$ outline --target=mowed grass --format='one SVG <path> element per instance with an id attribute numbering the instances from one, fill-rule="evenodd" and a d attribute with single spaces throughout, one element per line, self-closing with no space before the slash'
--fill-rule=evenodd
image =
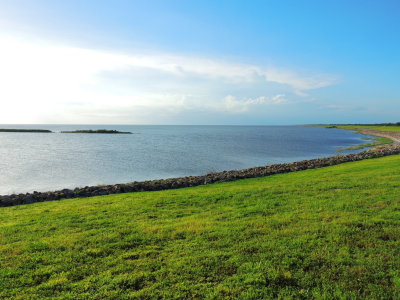
<path id="1" fill-rule="evenodd" d="M 391 156 L 318 169 L 178 190 L 124 194 L 34 204 L 0 209 L 0 298 L 29 299 L 222 299 L 236 298 L 243 299 L 295 298 L 314 299 L 399 299 L 400 292 L 400 156 Z"/>

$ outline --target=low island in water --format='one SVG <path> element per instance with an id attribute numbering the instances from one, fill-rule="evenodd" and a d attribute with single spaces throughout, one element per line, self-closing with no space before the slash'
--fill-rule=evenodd
<path id="1" fill-rule="evenodd" d="M 61 133 L 86 133 L 93 134 L 91 133 L 108 134 L 132 134 L 132 132 L 126 132 L 114 130 L 100 129 L 96 130 L 84 130 L 66 131 L 61 131 Z"/>
<path id="2" fill-rule="evenodd" d="M 90 133 L 101 134 L 132 134 L 132 132 L 126 132 L 114 130 L 100 129 L 96 130 L 85 130 L 65 131 L 61 131 L 61 133 L 87 133 L 92 134 Z M 0 127 L 0 132 L 15 132 L 36 133 L 53 133 L 53 131 L 44 129 L 1 129 Z"/>
<path id="3" fill-rule="evenodd" d="M 51 130 L 37 129 L 0 129 L 0 132 L 25 132 L 32 133 L 30 132 L 47 133 L 52 133 L 52 131 Z"/>

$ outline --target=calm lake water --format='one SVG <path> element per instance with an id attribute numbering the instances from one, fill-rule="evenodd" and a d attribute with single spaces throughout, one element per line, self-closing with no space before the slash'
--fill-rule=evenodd
<path id="1" fill-rule="evenodd" d="M 282 126 L 163 126 L 57 125 L 0 125 L 0 128 L 26 128 L 49 129 L 58 133 L 0 133 L 0 194 L 6 194 L 80 187 L 88 185 L 108 184 L 192 175 L 199 175 L 215 171 L 229 170 L 336 155 L 339 147 L 353 146 L 364 143 L 361 136 L 350 131 L 312 127 Z M 135 132 L 131 135 L 93 134 L 60 134 L 61 130 L 98 129 L 104 128 Z"/>

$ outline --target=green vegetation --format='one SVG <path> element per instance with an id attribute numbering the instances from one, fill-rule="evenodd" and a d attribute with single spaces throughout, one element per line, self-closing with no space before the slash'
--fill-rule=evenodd
<path id="1" fill-rule="evenodd" d="M 98 129 L 100 130 L 85 130 L 67 131 L 61 131 L 61 133 L 87 133 L 92 134 L 90 133 L 108 134 L 132 134 L 132 132 L 125 132 L 114 130 Z"/>
<path id="2" fill-rule="evenodd" d="M 400 159 L 398 155 L 376 159 L 372 159 L 329 167 L 261 178 L 175 190 L 112 195 L 81 199 L 74 199 L 3 208 L 0 215 L 0 298 L 31 299 L 55 298 L 60 299 L 146 299 L 150 298 L 181 299 L 266 299 L 273 298 L 362 299 L 400 299 L 400 199 L 399 195 Z"/>
<path id="3" fill-rule="evenodd" d="M 0 129 L 0 132 L 24 132 L 28 133 L 32 132 L 43 133 L 49 133 L 53 132 L 49 130 L 37 129 Z"/>
<path id="4" fill-rule="evenodd" d="M 357 150 L 371 147 L 375 147 L 380 145 L 389 144 L 393 143 L 393 141 L 389 138 L 373 137 L 375 138 L 364 137 L 363 140 L 371 141 L 371 142 L 355 146 L 349 147 L 343 147 L 338 149 L 339 152 L 346 150 Z"/>

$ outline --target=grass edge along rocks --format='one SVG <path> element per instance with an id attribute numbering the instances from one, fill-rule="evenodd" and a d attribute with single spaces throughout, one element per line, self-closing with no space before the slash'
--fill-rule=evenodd
<path id="1" fill-rule="evenodd" d="M 0 196 L 0 207 L 10 206 L 40 202 L 58 200 L 67 198 L 79 198 L 132 192 L 153 191 L 191 187 L 207 184 L 232 181 L 241 179 L 268 176 L 281 173 L 286 173 L 309 169 L 314 169 L 349 162 L 400 154 L 400 143 L 392 143 L 394 144 L 379 146 L 359 153 L 333 156 L 334 157 L 320 158 L 289 163 L 277 164 L 266 166 L 249 168 L 247 169 L 217 172 L 199 176 L 193 176 L 156 180 L 99 186 L 87 186 L 82 188 L 66 189 L 50 192 L 37 192 L 22 194 L 16 194 Z"/>

